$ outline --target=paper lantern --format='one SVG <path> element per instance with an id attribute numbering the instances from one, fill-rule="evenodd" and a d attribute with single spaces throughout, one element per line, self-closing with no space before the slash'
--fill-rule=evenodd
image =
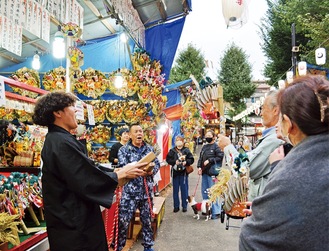
<path id="1" fill-rule="evenodd" d="M 303 76 L 307 74 L 307 63 L 304 61 L 302 61 L 298 63 L 298 72 L 300 76 Z"/>
<path id="2" fill-rule="evenodd" d="M 236 28 L 240 28 L 241 26 L 247 22 L 247 1 L 245 0 L 222 0 L 222 11 L 227 27 Z"/>
<path id="3" fill-rule="evenodd" d="M 278 83 L 279 89 L 284 89 L 285 87 L 285 81 L 283 80 L 279 80 Z"/>
<path id="4" fill-rule="evenodd" d="M 326 52 L 325 48 L 318 48 L 317 50 L 316 48 L 315 54 L 316 64 L 319 65 L 324 65 L 326 62 Z"/>
<path id="5" fill-rule="evenodd" d="M 289 71 L 286 73 L 286 77 L 288 84 L 289 84 L 293 82 L 293 71 Z"/>

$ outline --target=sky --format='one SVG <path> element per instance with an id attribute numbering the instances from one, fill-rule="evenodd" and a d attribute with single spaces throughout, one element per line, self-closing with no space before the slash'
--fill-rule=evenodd
<path id="1" fill-rule="evenodd" d="M 217 77 L 217 71 L 219 68 L 219 61 L 227 47 L 232 41 L 239 47 L 243 49 L 249 58 L 247 59 L 252 66 L 252 75 L 254 80 L 263 80 L 264 78 L 262 71 L 266 62 L 266 58 L 261 49 L 260 44 L 262 41 L 259 34 L 260 31 L 257 25 L 260 25 L 260 19 L 265 15 L 267 8 L 266 0 L 249 0 L 248 9 L 248 22 L 238 29 L 226 28 L 226 24 L 222 12 L 222 0 L 192 0 L 192 10 L 187 16 L 176 54 L 176 57 L 179 52 L 187 48 L 188 43 L 192 43 L 197 48 L 201 50 L 206 60 L 213 62 L 213 68 L 208 68 L 208 74 L 214 81 Z"/>

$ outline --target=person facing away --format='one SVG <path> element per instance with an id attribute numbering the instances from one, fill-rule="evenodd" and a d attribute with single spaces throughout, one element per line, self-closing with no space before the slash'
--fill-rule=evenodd
<path id="1" fill-rule="evenodd" d="M 268 158 L 271 153 L 279 146 L 285 142 L 277 138 L 275 126 L 277 124 L 279 116 L 279 109 L 277 101 L 278 90 L 271 90 L 267 95 L 265 99 L 261 112 L 262 120 L 265 129 L 262 133 L 262 137 L 258 141 L 255 148 L 247 153 L 249 160 L 250 176 L 249 187 L 248 200 L 251 201 L 258 196 L 262 194 L 270 173 L 271 172 L 270 165 Z M 229 160 L 232 155 L 234 160 L 234 158 L 240 154 L 231 143 L 230 139 L 222 135 L 219 135 L 218 146 L 223 149 L 227 160 Z"/>
<path id="2" fill-rule="evenodd" d="M 119 130 L 120 141 L 112 145 L 110 152 L 109 160 L 112 165 L 118 165 L 118 152 L 120 148 L 128 142 L 130 138 L 129 133 L 129 128 L 125 127 L 124 127 Z"/>
<path id="3" fill-rule="evenodd" d="M 208 200 L 209 198 L 208 192 L 209 188 L 215 184 L 214 180 L 212 176 L 209 172 L 211 166 L 217 164 L 221 165 L 223 158 L 224 154 L 215 142 L 216 138 L 215 132 L 211 130 L 208 130 L 205 135 L 206 142 L 202 147 L 197 165 L 199 175 L 202 175 L 201 187 L 201 191 L 203 200 Z M 211 208 L 212 212 L 212 219 L 218 219 L 221 211 L 220 205 L 218 200 L 217 202 L 213 203 Z"/>
<path id="4" fill-rule="evenodd" d="M 153 210 L 153 187 L 154 183 L 153 176 L 160 170 L 160 164 L 157 157 L 152 164 L 154 167 L 152 171 L 148 173 L 148 176 L 144 177 L 138 177 L 129 181 L 126 185 L 123 186 L 122 195 L 120 202 L 119 213 L 119 218 L 118 251 L 122 250 L 126 243 L 127 230 L 130 222 L 137 208 L 140 210 L 140 218 L 142 225 L 142 232 L 144 251 L 153 251 L 153 247 L 154 243 L 153 238 L 153 232 L 151 226 L 151 213 Z M 130 133 L 130 139 L 127 144 L 121 147 L 118 153 L 119 167 L 127 165 L 127 164 L 136 162 L 140 160 L 149 153 L 154 151 L 152 146 L 143 141 L 144 135 L 142 127 L 138 123 L 130 126 L 129 135 Z"/>
<path id="5" fill-rule="evenodd" d="M 329 198 L 328 194 L 329 186 L 329 81 L 321 76 L 308 76 L 295 79 L 293 83 L 286 88 L 281 90 L 278 97 L 281 113 L 279 121 L 283 137 L 294 146 L 291 151 L 277 165 L 271 174 L 263 194 L 255 199 L 252 203 L 252 215 L 242 222 L 239 247 L 240 251 L 248 250 L 303 251 L 329 250 Z"/>
<path id="6" fill-rule="evenodd" d="M 92 250 L 107 251 L 108 249 L 104 225 L 99 205 L 109 208 L 111 206 L 115 188 L 126 178 L 135 178 L 146 173 L 138 168 L 146 164 L 128 166 L 124 168 L 116 173 L 110 173 L 102 171 L 87 155 L 86 149 L 83 144 L 76 139 L 70 132 L 77 127 L 75 103 L 76 99 L 72 94 L 61 92 L 53 92 L 40 97 L 37 101 L 34 109 L 33 120 L 35 124 L 48 127 L 48 131 L 41 154 L 43 163 L 42 170 L 42 190 L 44 203 L 45 217 L 50 248 L 53 251 L 61 251 L 65 250 L 76 251 L 87 251 Z"/>
<path id="7" fill-rule="evenodd" d="M 271 173 L 275 167 L 279 162 L 281 160 L 289 153 L 293 146 L 288 142 L 286 142 L 282 134 L 281 130 L 280 121 L 278 121 L 278 123 L 276 125 L 276 132 L 277 138 L 281 139 L 285 142 L 281 145 L 270 154 L 269 158 L 269 162 L 271 166 Z"/>
<path id="8" fill-rule="evenodd" d="M 189 149 L 189 148 L 184 146 L 184 136 L 178 135 L 175 139 L 175 146 L 169 150 L 168 155 L 167 153 L 166 159 L 167 163 L 172 166 L 172 173 L 173 195 L 174 207 L 173 212 L 178 212 L 180 204 L 179 193 L 179 189 L 181 194 L 181 204 L 183 212 L 187 212 L 188 187 L 188 175 L 186 172 L 186 166 L 190 166 L 194 163 L 194 159 L 193 155 Z"/>

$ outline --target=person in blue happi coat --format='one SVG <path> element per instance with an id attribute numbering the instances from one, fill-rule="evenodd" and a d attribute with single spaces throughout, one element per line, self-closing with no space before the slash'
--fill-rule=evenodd
<path id="1" fill-rule="evenodd" d="M 140 218 L 142 225 L 142 232 L 144 251 L 153 251 L 154 240 L 153 239 L 153 232 L 151 226 L 151 217 L 153 198 L 153 188 L 154 182 L 153 178 L 160 168 L 160 164 L 157 158 L 150 164 L 153 165 L 153 170 L 146 175 L 148 176 L 131 179 L 127 184 L 123 186 L 122 195 L 119 208 L 119 223 L 118 246 L 118 251 L 122 250 L 126 243 L 126 238 L 129 224 L 136 210 L 139 209 L 140 213 Z M 130 126 L 129 132 L 130 136 L 129 142 L 125 145 L 121 147 L 118 153 L 119 167 L 124 166 L 130 163 L 137 162 L 153 150 L 154 153 L 154 148 L 143 140 L 144 136 L 143 128 L 138 123 Z"/>

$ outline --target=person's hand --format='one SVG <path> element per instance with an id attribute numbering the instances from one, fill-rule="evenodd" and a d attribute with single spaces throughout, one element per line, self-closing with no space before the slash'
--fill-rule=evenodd
<path id="1" fill-rule="evenodd" d="M 245 213 L 246 213 L 247 216 L 251 216 L 252 214 L 252 208 L 251 210 L 252 202 L 250 201 L 248 201 L 244 203 L 248 208 L 246 209 L 241 210 Z"/>
<path id="2" fill-rule="evenodd" d="M 218 145 L 222 150 L 227 146 L 230 144 L 231 144 L 231 142 L 229 138 L 220 134 L 219 136 L 218 134 Z"/>
<path id="3" fill-rule="evenodd" d="M 283 145 L 281 145 L 271 153 L 269 157 L 269 163 L 271 164 L 276 161 L 282 160 L 285 157 Z"/>
<path id="4" fill-rule="evenodd" d="M 202 175 L 202 169 L 200 168 L 198 168 L 198 175 Z"/>
<path id="5" fill-rule="evenodd" d="M 209 162 L 209 160 L 205 160 L 207 161 L 204 161 L 204 166 L 207 166 Z"/>
<path id="6" fill-rule="evenodd" d="M 145 171 L 145 175 L 144 176 L 154 175 L 153 174 L 153 170 L 155 166 L 155 163 L 153 162 L 151 162 L 142 169 Z"/>
<path id="7" fill-rule="evenodd" d="M 142 169 L 148 164 L 146 163 L 133 163 L 135 164 L 129 163 L 131 164 L 128 164 L 122 168 L 115 169 L 115 170 L 117 174 L 119 186 L 120 186 L 124 185 L 127 181 L 129 179 L 137 178 L 137 177 L 146 175 L 146 172 Z"/>

